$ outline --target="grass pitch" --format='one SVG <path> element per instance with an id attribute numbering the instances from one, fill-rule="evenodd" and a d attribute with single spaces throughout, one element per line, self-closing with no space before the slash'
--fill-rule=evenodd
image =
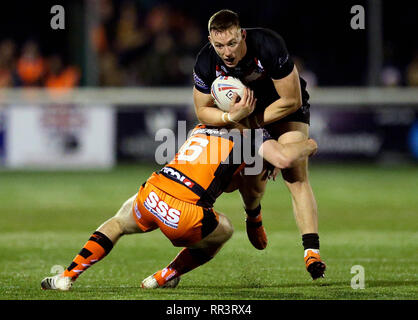
<path id="1" fill-rule="evenodd" d="M 45 172 L 7 171 L 0 172 L 0 299 L 53 299 L 194 300 L 220 299 L 225 300 L 266 300 L 333 299 L 342 300 L 375 299 L 396 300 L 401 299 L 414 300 L 418 299 L 418 166 L 380 167 L 376 165 L 324 165 L 312 164 L 310 170 L 311 182 L 318 202 L 321 249 L 321 255 L 327 264 L 326 278 L 313 282 L 304 268 L 301 240 L 294 221 L 289 193 L 281 180 L 269 183 L 262 205 L 265 225 L 269 241 L 267 249 L 260 251 L 253 248 L 246 237 L 242 204 L 238 193 L 221 195 L 214 208 L 230 217 L 235 229 L 234 235 L 215 258 L 205 265 L 183 276 L 179 286 L 173 290 L 140 290 L 140 283 L 145 277 L 168 264 L 180 249 L 175 247 L 157 230 L 150 234 L 124 236 L 108 256 L 81 275 L 70 292 L 41 291 L 39 282 L 60 266 L 66 267 L 99 225 L 114 214 L 126 198 L 130 197 L 156 167 L 146 166 L 122 166 L 110 171 Z M 365 289 L 353 289 L 351 267 L 361 265 L 365 272 Z"/>

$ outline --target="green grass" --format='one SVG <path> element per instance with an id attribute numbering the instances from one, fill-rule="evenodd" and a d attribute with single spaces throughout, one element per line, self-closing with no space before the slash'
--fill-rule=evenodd
<path id="1" fill-rule="evenodd" d="M 246 239 L 241 200 L 238 193 L 224 194 L 218 200 L 214 208 L 230 217 L 235 229 L 234 235 L 215 258 L 207 264 L 183 276 L 179 286 L 173 290 L 141 290 L 139 286 L 142 279 L 168 264 L 178 251 L 158 230 L 148 234 L 127 236 L 121 239 L 108 257 L 85 272 L 74 285 L 70 292 L 40 291 L 40 280 L 51 273 L 53 265 L 67 266 L 94 230 L 117 211 L 124 200 L 133 194 L 155 167 L 145 166 L 122 166 L 110 171 L 60 172 L 0 171 L 0 299 L 144 299 L 148 300 L 207 299 L 237 300 L 256 299 L 270 300 L 327 299 L 349 300 L 368 299 L 418 299 L 418 166 L 381 167 L 369 165 L 312 165 L 310 171 L 311 181 L 318 203 L 321 246 L 321 254 L 328 266 L 326 278 L 313 282 L 304 268 L 301 240 L 294 221 L 289 194 L 281 180 L 269 184 L 263 202 L 263 216 L 270 243 L 264 251 L 255 250 Z M 352 265 L 362 265 L 365 271 L 365 289 L 352 289 L 350 285 L 353 276 L 350 272 Z"/>

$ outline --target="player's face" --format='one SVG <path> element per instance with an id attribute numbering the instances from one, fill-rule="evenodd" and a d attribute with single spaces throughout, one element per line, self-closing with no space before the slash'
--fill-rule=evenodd
<path id="1" fill-rule="evenodd" d="M 216 31 L 211 31 L 209 39 L 216 52 L 222 59 L 226 66 L 231 67 L 235 67 L 238 63 L 245 55 L 246 51 L 245 36 L 245 30 L 236 27 L 232 27 L 222 32 Z"/>

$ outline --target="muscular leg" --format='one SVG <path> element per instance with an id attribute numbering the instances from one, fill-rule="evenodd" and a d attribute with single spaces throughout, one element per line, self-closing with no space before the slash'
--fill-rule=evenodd
<path id="1" fill-rule="evenodd" d="M 41 285 L 42 289 L 64 290 L 65 291 L 70 289 L 73 283 L 84 271 L 97 262 L 103 259 L 112 250 L 114 245 L 121 236 L 125 234 L 138 233 L 142 231 L 136 224 L 132 214 L 132 207 L 136 194 L 125 202 L 115 216 L 103 223 L 91 236 L 67 268 L 62 274 L 52 277 L 48 277 L 42 280 Z"/>
<path id="2" fill-rule="evenodd" d="M 93 264 L 104 258 L 113 248 L 117 241 L 122 235 L 143 232 L 137 225 L 132 214 L 132 206 L 136 195 L 126 201 L 115 215 L 104 223 L 95 231 L 76 257 L 64 273 L 64 277 L 71 277 L 73 281 L 77 279 L 80 274 L 90 267 Z"/>
<path id="3" fill-rule="evenodd" d="M 284 181 L 291 194 L 294 214 L 297 226 L 301 234 L 318 233 L 318 227 L 317 204 L 309 181 L 308 172 L 308 159 L 305 159 L 292 168 L 281 170 Z M 307 139 L 309 135 L 309 128 L 307 124 L 299 122 L 290 122 L 280 124 L 279 130 L 279 142 L 284 144 L 302 141 Z"/>
<path id="4" fill-rule="evenodd" d="M 293 210 L 297 226 L 302 236 L 302 241 L 304 249 L 304 258 L 306 267 L 313 279 L 324 277 L 325 265 L 321 260 L 319 254 L 318 217 L 316 200 L 309 181 L 308 170 L 308 159 L 304 159 L 292 168 L 282 170 L 282 175 L 286 185 L 291 194 L 292 200 Z M 309 137 L 309 128 L 307 124 L 299 122 L 288 122 L 279 124 L 275 127 L 279 142 L 284 144 L 302 141 Z"/>

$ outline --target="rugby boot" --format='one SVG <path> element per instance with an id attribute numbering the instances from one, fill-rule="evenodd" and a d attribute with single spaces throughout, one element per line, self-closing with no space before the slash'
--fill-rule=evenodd
<path id="1" fill-rule="evenodd" d="M 60 274 L 55 276 L 49 277 L 44 278 L 41 282 L 41 288 L 44 290 L 55 290 L 66 291 L 70 290 L 74 281 L 73 281 L 71 277 L 65 277 Z"/>
<path id="2" fill-rule="evenodd" d="M 165 269 L 158 271 L 152 275 L 149 276 L 142 281 L 141 286 L 142 288 L 146 289 L 169 288 L 175 288 L 178 284 L 180 281 L 180 276 L 173 278 L 171 277 L 175 276 L 176 272 L 175 271 L 168 268 L 165 268 Z"/>
<path id="3" fill-rule="evenodd" d="M 326 265 L 325 264 L 321 259 L 319 253 L 309 249 L 307 249 L 304 257 L 305 265 L 307 270 L 310 274 L 313 280 L 315 280 L 319 278 L 323 278 L 325 277 L 324 273 L 326 269 Z"/>

